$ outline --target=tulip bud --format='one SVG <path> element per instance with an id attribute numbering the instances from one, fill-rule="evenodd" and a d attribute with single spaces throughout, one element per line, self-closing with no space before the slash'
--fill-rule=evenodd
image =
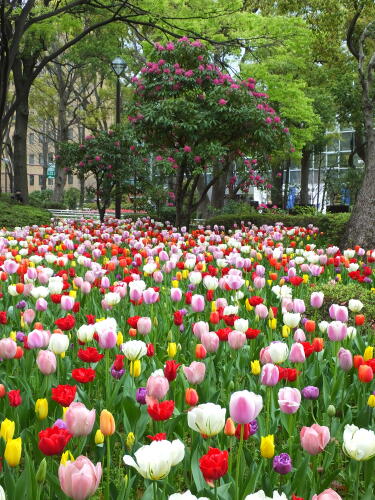
<path id="1" fill-rule="evenodd" d="M 101 411 L 100 418 L 100 429 L 104 436 L 109 436 L 115 433 L 115 422 L 113 416 L 110 412 L 105 409 Z"/>
<path id="2" fill-rule="evenodd" d="M 95 443 L 96 445 L 100 445 L 104 443 L 104 436 L 101 430 L 99 429 L 98 429 L 95 434 Z"/>
<path id="3" fill-rule="evenodd" d="M 2 384 L 0 384 L 0 398 L 1 398 L 5 397 L 6 393 L 6 390 L 4 385 Z"/>
<path id="4" fill-rule="evenodd" d="M 15 467 L 19 465 L 21 458 L 22 444 L 22 440 L 20 436 L 16 439 L 9 439 L 6 444 L 4 455 L 5 460 L 10 467 Z"/>
<path id="5" fill-rule="evenodd" d="M 45 456 L 41 461 L 35 476 L 36 480 L 39 484 L 41 484 L 45 481 L 47 468 L 47 462 Z"/>
<path id="6" fill-rule="evenodd" d="M 283 325 L 282 328 L 282 334 L 283 338 L 287 338 L 289 335 L 291 330 L 289 326 L 285 325 Z"/>
<path id="7" fill-rule="evenodd" d="M 375 395 L 373 394 L 371 394 L 368 399 L 368 402 L 367 403 L 369 407 L 374 408 L 375 408 Z"/>
<path id="8" fill-rule="evenodd" d="M 196 406 L 199 400 L 198 394 L 196 390 L 192 388 L 187 388 L 185 392 L 185 399 L 186 403 L 190 406 Z"/>
<path id="9" fill-rule="evenodd" d="M 141 361 L 139 360 L 135 360 L 130 362 L 130 367 L 129 372 L 131 376 L 136 377 L 140 376 L 141 372 Z"/>
<path id="10" fill-rule="evenodd" d="M 119 346 L 124 343 L 123 334 L 120 332 L 118 332 L 117 335 L 117 339 L 116 343 L 118 347 Z"/>
<path id="11" fill-rule="evenodd" d="M 229 417 L 230 418 L 227 418 L 224 428 L 224 434 L 228 436 L 234 436 L 236 431 L 236 427 L 233 420 Z"/>
<path id="12" fill-rule="evenodd" d="M 167 351 L 168 357 L 172 358 L 176 355 L 177 351 L 177 346 L 175 342 L 169 342 L 168 344 Z"/>
<path id="13" fill-rule="evenodd" d="M 126 446 L 129 450 L 130 449 L 133 447 L 135 440 L 135 436 L 133 432 L 129 432 L 126 439 Z"/>
<path id="14" fill-rule="evenodd" d="M 274 456 L 275 450 L 274 439 L 274 435 L 269 435 L 264 437 L 262 435 L 261 440 L 260 448 L 261 456 L 264 458 L 271 458 Z"/>
<path id="15" fill-rule="evenodd" d="M 231 392 L 234 390 L 235 384 L 234 386 L 234 381 L 232 380 L 231 379 L 228 385 L 228 391 Z"/>
<path id="16" fill-rule="evenodd" d="M 66 450 L 66 451 L 62 453 L 61 459 L 60 461 L 60 465 L 65 465 L 68 461 L 72 462 L 74 461 L 74 457 L 72 453 L 68 450 Z"/>
<path id="17" fill-rule="evenodd" d="M 43 398 L 44 399 L 38 399 L 35 404 L 35 412 L 38 418 L 38 419 L 43 420 L 48 417 L 48 403 L 47 399 Z"/>
<path id="18" fill-rule="evenodd" d="M 207 352 L 205 348 L 202 344 L 197 344 L 196 347 L 195 351 L 195 355 L 197 359 L 204 359 L 206 356 Z"/>
<path id="19" fill-rule="evenodd" d="M 327 409 L 327 412 L 328 416 L 333 417 L 336 415 L 336 410 L 334 406 L 333 405 L 329 405 Z"/>
<path id="20" fill-rule="evenodd" d="M 251 361 L 251 373 L 256 376 L 260 374 L 261 370 L 260 364 L 259 360 L 253 360 L 255 361 Z"/>

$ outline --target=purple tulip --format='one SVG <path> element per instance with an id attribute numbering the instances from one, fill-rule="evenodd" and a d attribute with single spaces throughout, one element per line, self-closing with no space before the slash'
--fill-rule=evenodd
<path id="1" fill-rule="evenodd" d="M 309 400 L 313 400 L 318 399 L 320 392 L 319 393 L 319 388 L 314 386 L 305 386 L 307 387 L 303 388 L 301 392 L 304 398 Z"/>
<path id="2" fill-rule="evenodd" d="M 353 366 L 353 359 L 352 354 L 349 350 L 342 348 L 340 348 L 340 349 L 337 356 L 340 367 L 343 371 L 349 371 Z"/>
<path id="3" fill-rule="evenodd" d="M 281 453 L 281 454 L 274 457 L 273 460 L 273 469 L 278 473 L 284 475 L 289 473 L 292 469 L 292 464 L 291 457 L 286 453 Z"/>
<path id="4" fill-rule="evenodd" d="M 146 400 L 147 390 L 145 387 L 141 387 L 136 390 L 136 400 L 138 403 L 143 405 L 146 404 Z"/>

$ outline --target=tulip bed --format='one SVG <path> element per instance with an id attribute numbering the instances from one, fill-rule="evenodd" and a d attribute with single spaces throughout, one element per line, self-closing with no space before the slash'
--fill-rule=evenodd
<path id="1" fill-rule="evenodd" d="M 91 221 L 21 228 L 0 232 L 0 325 L 0 420 L 0 499 L 153 499 L 203 498 L 228 500 L 301 499 L 310 500 L 373 499 L 375 442 L 374 425 L 374 321 L 356 295 L 343 303 L 328 302 L 318 287 L 357 286 L 375 298 L 374 270 L 375 250 L 358 248 L 341 251 L 336 246 L 320 247 L 317 227 L 246 226 L 226 233 L 219 228 L 201 228 L 189 234 L 144 218 L 136 222 L 108 220 L 106 225 Z"/>

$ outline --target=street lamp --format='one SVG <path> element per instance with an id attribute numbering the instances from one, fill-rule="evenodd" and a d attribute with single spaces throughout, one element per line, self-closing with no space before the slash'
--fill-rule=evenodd
<path id="1" fill-rule="evenodd" d="M 127 66 L 124 60 L 120 57 L 116 57 L 111 63 L 112 70 L 116 74 L 117 78 L 116 93 L 116 114 L 115 121 L 116 125 L 120 125 L 121 105 L 121 92 L 120 77 L 124 72 Z M 116 182 L 115 205 L 115 217 L 119 219 L 121 218 L 121 204 L 122 198 L 121 181 L 118 179 Z"/>

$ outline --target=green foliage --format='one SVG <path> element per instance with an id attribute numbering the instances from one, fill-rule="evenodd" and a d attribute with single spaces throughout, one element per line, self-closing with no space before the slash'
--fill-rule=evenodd
<path id="1" fill-rule="evenodd" d="M 52 190 L 48 189 L 44 190 L 31 192 L 29 195 L 29 204 L 37 207 L 41 207 L 39 206 L 45 207 L 46 203 L 50 201 L 52 196 Z"/>
<path id="2" fill-rule="evenodd" d="M 72 187 L 70 188 L 64 192 L 64 201 L 68 208 L 72 210 L 76 209 L 80 198 L 80 193 L 79 189 Z"/>
<path id="3" fill-rule="evenodd" d="M 306 227 L 310 224 L 320 229 L 321 234 L 320 243 L 339 245 L 346 226 L 349 220 L 350 214 L 339 214 L 312 216 L 303 214 L 299 215 L 288 215 L 281 213 L 273 214 L 271 213 L 263 214 L 256 213 L 249 216 L 244 216 L 240 214 L 230 215 L 223 215 L 210 218 L 205 223 L 211 226 L 216 225 L 225 227 L 225 229 L 231 229 L 235 224 L 240 225 L 242 221 L 246 223 L 250 222 L 258 226 L 267 225 L 273 225 L 278 222 L 281 222 L 288 227 L 299 226 Z"/>
<path id="4" fill-rule="evenodd" d="M 23 205 L 16 203 L 9 203 L 2 199 L 0 202 L 0 226 L 9 229 L 20 226 L 41 225 L 39 226 L 50 224 L 51 214 L 46 210 L 28 205 Z"/>
<path id="5" fill-rule="evenodd" d="M 317 310 L 312 311 L 307 311 L 307 314 L 312 313 L 317 315 L 317 320 L 320 321 L 327 318 L 330 305 L 334 304 L 347 305 L 350 299 L 354 298 L 361 301 L 364 305 L 361 314 L 365 314 L 366 320 L 365 326 L 360 328 L 363 333 L 371 333 L 371 323 L 375 321 L 375 307 L 374 294 L 370 289 L 366 288 L 361 284 L 353 281 L 345 284 L 338 282 L 335 284 L 325 284 L 321 285 L 317 284 L 313 291 L 323 291 L 325 298 L 323 307 Z"/>

